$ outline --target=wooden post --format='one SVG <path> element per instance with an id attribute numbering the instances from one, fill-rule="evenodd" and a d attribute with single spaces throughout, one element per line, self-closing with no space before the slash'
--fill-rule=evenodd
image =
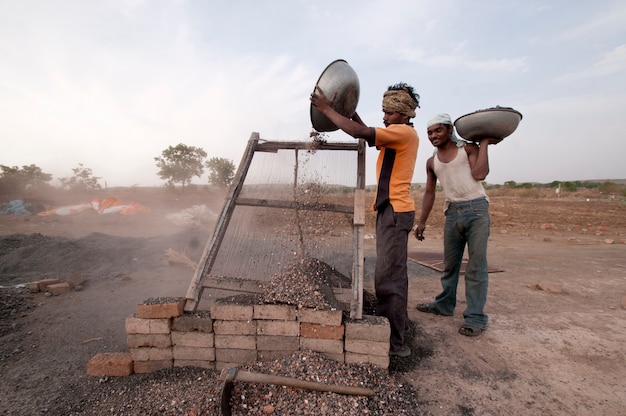
<path id="1" fill-rule="evenodd" d="M 350 317 L 354 319 L 362 319 L 363 303 L 363 287 L 364 265 L 364 251 L 363 246 L 364 238 L 365 212 L 365 140 L 359 139 L 358 147 L 357 174 L 357 188 L 355 192 L 354 203 L 353 232 L 353 262 L 352 285 L 352 293 Z"/>

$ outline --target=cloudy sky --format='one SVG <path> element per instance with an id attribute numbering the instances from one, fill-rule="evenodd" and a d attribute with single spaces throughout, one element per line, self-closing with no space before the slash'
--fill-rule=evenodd
<path id="1" fill-rule="evenodd" d="M 387 86 L 400 81 L 412 84 L 421 96 L 421 107 L 414 121 L 422 142 L 413 182 L 425 182 L 425 162 L 433 149 L 426 136 L 425 122 L 435 113 L 448 112 L 454 119 L 473 111 L 498 105 L 512 107 L 524 114 L 517 132 L 490 149 L 491 172 L 488 183 L 626 178 L 622 125 L 626 101 L 626 2 L 619 0 L 576 2 L 559 0 L 496 1 L 354 0 L 100 0 L 0 0 L 0 164 L 11 166 L 36 165 L 56 178 L 73 176 L 71 169 L 81 163 L 110 186 L 161 185 L 153 158 L 169 146 L 180 143 L 203 148 L 210 157 L 228 158 L 238 165 L 252 131 L 267 140 L 307 140 L 311 129 L 309 95 L 323 69 L 335 59 L 345 59 L 359 76 L 361 94 L 357 111 L 369 126 L 382 126 L 381 97 Z M 368 183 L 374 183 L 373 172 L 376 150 L 368 149 Z M 339 131 L 329 137 L 334 141 L 353 140 Z M 207 183 L 207 175 L 193 182 Z"/>

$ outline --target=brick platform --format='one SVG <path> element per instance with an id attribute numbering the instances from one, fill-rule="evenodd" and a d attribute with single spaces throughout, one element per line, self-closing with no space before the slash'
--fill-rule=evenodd
<path id="1" fill-rule="evenodd" d="M 136 313 L 126 319 L 125 325 L 128 343 L 135 373 L 145 373 L 167 368 L 191 365 L 206 368 L 222 369 L 261 359 L 275 358 L 288 355 L 298 350 L 308 350 L 320 352 L 337 361 L 349 363 L 370 363 L 385 369 L 389 367 L 389 346 L 390 326 L 386 318 L 365 315 L 362 320 L 344 319 L 342 310 L 319 310 L 288 305 L 243 305 L 216 301 L 210 307 L 210 311 L 194 314 L 184 313 L 184 299 L 162 304 L 139 305 Z M 123 375 L 119 368 L 128 368 L 123 362 L 117 363 L 114 354 L 97 362 L 97 371 L 91 370 L 92 375 Z M 124 355 L 119 355 L 121 362 L 129 358 Z M 110 368 L 110 374 L 106 374 L 107 364 Z"/>

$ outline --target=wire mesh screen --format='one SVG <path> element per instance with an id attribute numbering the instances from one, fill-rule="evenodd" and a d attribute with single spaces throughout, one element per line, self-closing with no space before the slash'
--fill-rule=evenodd
<path id="1" fill-rule="evenodd" d="M 326 263 L 347 277 L 351 276 L 353 257 L 353 222 L 354 194 L 357 184 L 357 172 L 358 156 L 355 150 L 300 149 L 279 149 L 274 152 L 256 151 L 253 155 L 239 195 L 211 269 L 206 271 L 210 276 L 266 281 L 301 259 L 314 258 Z"/>

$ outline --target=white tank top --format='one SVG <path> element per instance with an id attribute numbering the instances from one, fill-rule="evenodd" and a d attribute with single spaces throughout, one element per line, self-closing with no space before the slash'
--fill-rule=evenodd
<path id="1" fill-rule="evenodd" d="M 486 193 L 480 181 L 475 180 L 472 176 L 467 153 L 464 147 L 459 147 L 455 158 L 448 163 L 444 163 L 439 160 L 438 153 L 434 157 L 434 171 L 444 191 L 445 200 L 444 203 L 444 213 L 452 202 L 468 201 L 482 197 L 487 197 Z"/>

